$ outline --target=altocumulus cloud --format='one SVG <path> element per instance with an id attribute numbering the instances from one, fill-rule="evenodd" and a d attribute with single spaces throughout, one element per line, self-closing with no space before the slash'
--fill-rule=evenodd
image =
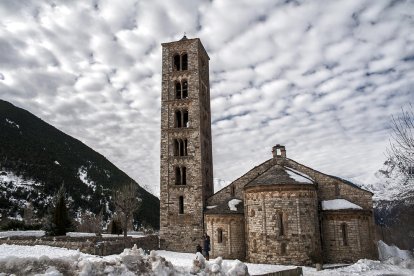
<path id="1" fill-rule="evenodd" d="M 93 0 L 89 1 L 4 1 L 0 3 L 0 97 L 28 110 L 95 149 L 155 194 L 159 194 L 159 138 L 160 116 L 161 43 L 179 39 L 185 31 L 189 37 L 200 37 L 211 58 L 211 91 L 214 173 L 217 178 L 233 180 L 257 164 L 271 157 L 270 148 L 277 143 L 286 144 L 289 157 L 325 172 L 345 177 L 358 182 L 374 181 L 372 177 L 385 158 L 383 153 L 388 141 L 390 116 L 399 112 L 400 107 L 414 99 L 412 88 L 414 80 L 414 3 L 410 1 L 365 1 L 361 0 L 323 1 L 144 1 L 127 0 L 121 2 Z"/>

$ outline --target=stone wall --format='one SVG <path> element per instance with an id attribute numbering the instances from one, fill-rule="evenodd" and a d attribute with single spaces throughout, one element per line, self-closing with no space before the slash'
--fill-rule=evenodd
<path id="1" fill-rule="evenodd" d="M 205 214 L 205 225 L 207 233 L 210 236 L 211 250 L 210 254 L 212 258 L 220 257 L 227 259 L 234 259 L 245 260 L 245 247 L 244 224 L 244 218 L 243 214 Z M 218 230 L 222 229 L 222 241 L 219 243 Z"/>
<path id="2" fill-rule="evenodd" d="M 322 215 L 322 225 L 323 249 L 324 261 L 328 263 L 351 263 L 363 258 L 372 259 L 378 259 L 375 243 L 375 238 L 373 234 L 371 216 L 370 212 L 362 211 L 343 211 L 324 211 Z M 345 234 L 343 231 L 345 228 Z"/>
<path id="3" fill-rule="evenodd" d="M 159 239 L 157 235 L 151 235 L 143 237 L 137 238 L 128 237 L 125 243 L 123 238 L 111 238 L 89 237 L 68 237 L 64 236 L 60 237 L 13 237 L 0 239 L 0 244 L 5 244 L 26 245 L 30 246 L 39 245 L 46 245 L 56 247 L 60 247 L 75 250 L 79 249 L 83 253 L 99 255 L 103 256 L 106 255 L 119 254 L 126 248 L 131 248 L 135 243 L 139 249 L 140 248 L 147 250 L 155 250 L 159 249 Z"/>
<path id="4" fill-rule="evenodd" d="M 246 189 L 244 202 L 245 208 L 247 251 L 247 261 L 255 263 L 288 264 L 293 264 L 302 265 L 311 263 L 309 253 L 320 250 L 320 236 L 317 210 L 318 206 L 316 191 L 314 186 L 308 185 L 292 185 L 284 187 L 284 185 L 276 185 L 265 187 L 254 187 Z"/>

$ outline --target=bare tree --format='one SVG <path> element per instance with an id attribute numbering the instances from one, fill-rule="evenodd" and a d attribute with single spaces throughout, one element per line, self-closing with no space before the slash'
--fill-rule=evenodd
<path id="1" fill-rule="evenodd" d="M 414 172 L 409 172 L 414 166 L 414 115 L 413 106 L 410 102 L 407 109 L 402 108 L 401 113 L 397 116 L 392 116 L 392 132 L 390 140 L 390 146 L 387 152 L 388 156 L 396 161 L 398 165 L 402 167 L 405 172 L 410 173 Z"/>
<path id="2" fill-rule="evenodd" d="M 133 213 L 139 209 L 142 201 L 138 193 L 138 185 L 132 182 L 123 186 L 118 190 L 114 192 L 113 199 L 114 204 L 117 212 L 120 216 L 123 229 L 124 233 L 125 240 L 127 236 L 128 223 L 132 221 Z"/>

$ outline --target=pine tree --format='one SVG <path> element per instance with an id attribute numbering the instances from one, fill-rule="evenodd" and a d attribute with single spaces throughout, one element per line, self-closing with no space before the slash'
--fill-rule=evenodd
<path id="1" fill-rule="evenodd" d="M 64 185 L 62 185 L 55 197 L 54 201 L 54 205 L 49 216 L 45 230 L 47 235 L 54 236 L 66 235 L 66 232 L 73 231 L 74 227 L 71 219 L 69 215 L 68 209 L 66 203 L 65 192 Z"/>

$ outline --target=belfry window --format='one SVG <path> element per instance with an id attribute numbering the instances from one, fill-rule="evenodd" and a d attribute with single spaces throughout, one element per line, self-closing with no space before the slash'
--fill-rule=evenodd
<path id="1" fill-rule="evenodd" d="M 173 60 L 173 65 L 174 71 L 178 71 L 187 70 L 188 68 L 188 56 L 186 53 L 181 55 L 178 54 L 174 55 Z"/>
<path id="2" fill-rule="evenodd" d="M 184 198 L 185 197 L 181 196 L 179 198 L 179 214 L 184 214 Z"/>
<path id="3" fill-rule="evenodd" d="M 348 232 L 347 225 L 346 223 L 342 223 L 341 226 L 342 238 L 343 244 L 344 246 L 348 246 Z"/>
<path id="4" fill-rule="evenodd" d="M 217 241 L 218 243 L 222 243 L 223 241 L 223 230 L 219 228 L 218 230 L 217 228 Z"/>
<path id="5" fill-rule="evenodd" d="M 177 110 L 175 113 L 175 127 L 179 128 L 188 127 L 189 127 L 189 121 L 188 110 Z"/>
<path id="6" fill-rule="evenodd" d="M 188 145 L 187 139 L 174 139 L 174 156 L 187 156 L 187 143 Z"/>
<path id="7" fill-rule="evenodd" d="M 187 80 L 183 80 L 182 82 L 176 82 L 175 85 L 175 98 L 178 99 L 184 99 L 188 98 L 188 84 Z"/>
<path id="8" fill-rule="evenodd" d="M 177 166 L 176 168 L 175 166 L 175 184 L 178 185 L 186 185 L 186 167 L 182 166 L 181 167 Z"/>

